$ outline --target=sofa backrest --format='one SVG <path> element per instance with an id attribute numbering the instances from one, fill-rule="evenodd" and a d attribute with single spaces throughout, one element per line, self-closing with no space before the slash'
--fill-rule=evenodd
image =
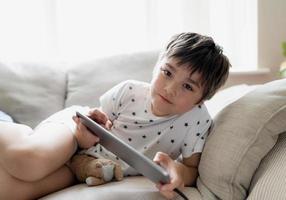
<path id="1" fill-rule="evenodd" d="M 120 82 L 129 79 L 133 79 L 150 82 L 151 81 L 153 68 L 156 63 L 158 56 L 158 51 L 140 52 L 136 53 L 112 56 L 70 66 L 57 65 L 50 63 L 0 63 L 0 109 L 10 115 L 17 122 L 25 124 L 34 127 L 40 122 L 52 114 L 66 107 L 73 105 L 98 106 L 99 98 L 103 93 Z"/>
<path id="2" fill-rule="evenodd" d="M 49 64 L 37 63 L 0 63 L 0 110 L 2 110 L 11 116 L 18 122 L 34 127 L 41 121 L 50 115 L 64 108 L 65 95 L 66 89 L 66 74 L 62 71 L 53 67 Z"/>
<path id="3" fill-rule="evenodd" d="M 67 71 L 68 77 L 67 94 L 67 98 L 65 104 L 66 107 L 73 105 L 84 105 L 92 107 L 99 105 L 99 97 L 105 92 L 120 82 L 128 79 L 132 79 L 149 82 L 151 81 L 153 68 L 157 61 L 158 56 L 158 52 L 153 51 L 151 52 L 143 52 L 130 54 L 118 55 L 95 60 L 87 63 L 83 63 L 74 66 Z"/>

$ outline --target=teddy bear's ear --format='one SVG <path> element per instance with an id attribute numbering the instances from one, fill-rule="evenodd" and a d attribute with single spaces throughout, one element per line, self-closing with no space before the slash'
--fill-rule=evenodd
<path id="1" fill-rule="evenodd" d="M 103 184 L 105 183 L 104 179 L 100 178 L 92 177 L 87 177 L 85 181 L 88 186 L 94 186 L 98 185 Z"/>

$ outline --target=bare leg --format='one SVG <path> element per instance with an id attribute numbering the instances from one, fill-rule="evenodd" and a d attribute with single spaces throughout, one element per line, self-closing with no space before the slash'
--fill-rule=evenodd
<path id="1" fill-rule="evenodd" d="M 0 164 L 5 171 L 15 178 L 25 181 L 36 181 L 45 177 L 64 165 L 70 158 L 73 154 L 75 149 L 75 139 L 69 128 L 62 124 L 54 123 L 46 123 L 42 125 L 31 134 L 31 130 L 23 125 L 18 125 L 11 123 L 0 123 Z"/>
<path id="2" fill-rule="evenodd" d="M 48 176 L 38 181 L 32 182 L 28 182 L 22 181 L 13 177 L 9 174 L 2 168 L 0 166 L 0 199 L 36 199 L 43 196 L 56 191 L 62 189 L 71 185 L 74 183 L 74 177 L 70 171 L 66 166 L 62 167 Z"/>

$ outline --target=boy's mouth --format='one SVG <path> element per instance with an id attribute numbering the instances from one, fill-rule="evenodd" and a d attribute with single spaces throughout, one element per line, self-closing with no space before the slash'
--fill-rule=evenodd
<path id="1" fill-rule="evenodd" d="M 163 101 L 169 104 L 172 104 L 172 102 L 170 101 L 162 95 L 160 94 L 158 94 Z"/>

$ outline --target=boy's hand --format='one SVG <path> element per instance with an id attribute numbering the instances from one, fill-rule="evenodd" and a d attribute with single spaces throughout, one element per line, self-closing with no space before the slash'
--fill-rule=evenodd
<path id="1" fill-rule="evenodd" d="M 169 174 L 170 178 L 170 183 L 166 184 L 162 184 L 160 183 L 156 184 L 156 186 L 164 197 L 168 199 L 172 199 L 174 198 L 176 194 L 173 190 L 176 188 L 180 188 L 184 187 L 184 170 L 181 163 L 179 163 L 175 161 L 167 154 L 161 152 L 157 152 L 153 160 L 158 164 L 164 168 L 166 169 Z"/>
<path id="2" fill-rule="evenodd" d="M 93 108 L 89 111 L 88 116 L 91 118 L 95 121 L 100 124 L 108 130 L 110 130 L 112 126 L 112 122 L 109 119 L 106 113 L 102 112 L 99 108 Z"/>
<path id="3" fill-rule="evenodd" d="M 77 116 L 73 116 L 73 119 L 77 125 L 75 136 L 78 144 L 80 148 L 86 149 L 91 147 L 95 145 L 95 144 L 99 142 L 99 138 L 88 130 Z M 101 111 L 97 108 L 94 108 L 89 111 L 88 116 L 98 123 L 102 125 L 104 127 L 109 130 L 112 126 L 112 122 L 108 119 L 108 117 L 105 113 Z"/>

